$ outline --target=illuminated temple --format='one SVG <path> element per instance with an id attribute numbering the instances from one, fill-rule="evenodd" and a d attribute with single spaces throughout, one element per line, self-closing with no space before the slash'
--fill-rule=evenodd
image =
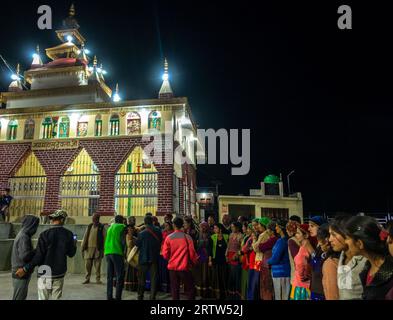
<path id="1" fill-rule="evenodd" d="M 86 41 L 75 18 L 75 10 L 72 5 L 69 15 L 63 22 L 62 29 L 55 31 L 60 44 L 44 50 L 47 58 L 43 59 L 38 48 L 30 66 L 24 72 L 18 64 L 8 89 L 1 93 L 0 126 L 0 188 L 9 187 L 14 198 L 10 208 L 11 221 L 17 221 L 26 214 L 47 215 L 60 208 L 64 208 L 75 222 L 81 222 L 96 212 L 104 216 L 122 215 L 143 216 L 147 211 L 162 217 L 165 213 L 195 215 L 196 164 L 196 125 L 192 119 L 187 98 L 174 96 L 168 77 L 168 64 L 165 59 L 162 85 L 155 99 L 121 101 L 118 86 L 112 91 L 105 81 L 105 72 L 95 56 L 90 56 L 85 46 Z M 148 157 L 144 150 L 153 138 L 161 136 L 162 162 L 158 162 Z M 183 164 L 170 161 L 176 150 L 190 160 Z M 171 144 L 163 138 L 169 135 Z"/>

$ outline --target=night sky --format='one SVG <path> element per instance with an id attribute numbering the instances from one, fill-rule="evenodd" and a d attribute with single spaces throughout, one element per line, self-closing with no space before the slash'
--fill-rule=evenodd
<path id="1" fill-rule="evenodd" d="M 176 96 L 188 96 L 194 117 L 200 128 L 251 129 L 251 172 L 246 176 L 233 177 L 228 166 L 198 166 L 198 187 L 212 186 L 212 180 L 220 180 L 223 184 L 220 188 L 220 194 L 248 194 L 249 188 L 258 188 L 264 176 L 271 173 L 285 176 L 292 170 L 297 170 L 291 177 L 292 189 L 303 193 L 305 213 L 342 211 L 386 212 L 393 208 L 392 129 L 393 112 L 392 85 L 392 24 L 389 11 L 381 1 L 354 2 L 329 0 L 322 4 L 309 1 L 292 1 L 286 4 L 278 1 L 239 1 L 235 2 L 201 1 L 111 1 L 102 2 L 75 1 L 76 17 L 87 40 L 86 47 L 95 54 L 108 72 L 107 83 L 113 88 L 118 81 L 123 99 L 155 98 L 161 84 L 163 56 L 168 58 L 172 87 Z M 24 70 L 29 67 L 37 43 L 43 49 L 59 44 L 54 31 L 37 29 L 37 7 L 43 3 L 52 6 L 54 29 L 66 18 L 71 1 L 8 1 L 2 3 L 0 24 L 1 40 L 0 52 L 12 66 L 19 62 Z M 353 30 L 338 30 L 337 25 L 337 7 L 343 4 L 351 4 L 353 12 Z M 1 88 L 4 92 L 10 82 L 9 73 L 2 63 L 0 78 Z"/>

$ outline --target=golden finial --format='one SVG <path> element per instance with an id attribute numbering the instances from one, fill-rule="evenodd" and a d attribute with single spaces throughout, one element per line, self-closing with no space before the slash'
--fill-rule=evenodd
<path id="1" fill-rule="evenodd" d="M 39 54 L 40 51 L 39 46 L 37 43 L 36 49 L 36 53 Z"/>
<path id="2" fill-rule="evenodd" d="M 75 7 L 73 3 L 72 3 L 70 8 L 69 11 L 69 16 L 71 17 L 75 16 Z"/>
<path id="3" fill-rule="evenodd" d="M 93 66 L 96 67 L 98 62 L 97 59 L 96 55 L 95 54 L 93 62 Z"/>
<path id="4" fill-rule="evenodd" d="M 20 70 L 20 64 L 18 63 L 16 68 L 16 72 L 17 76 L 19 76 Z"/>
<path id="5" fill-rule="evenodd" d="M 164 60 L 164 71 L 167 75 L 168 71 L 168 63 L 166 57 Z"/>

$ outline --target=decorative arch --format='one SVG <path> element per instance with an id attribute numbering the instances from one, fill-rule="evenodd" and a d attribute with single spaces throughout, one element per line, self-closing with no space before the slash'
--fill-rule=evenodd
<path id="1" fill-rule="evenodd" d="M 16 140 L 17 136 L 18 122 L 17 120 L 11 120 L 8 125 L 7 140 Z"/>
<path id="2" fill-rule="evenodd" d="M 44 169 L 36 156 L 32 151 L 25 158 L 13 175 L 9 180 L 9 186 L 11 190 L 11 193 L 14 198 L 10 206 L 10 215 L 13 217 L 21 217 L 27 214 L 39 215 L 42 211 L 44 204 L 44 200 L 47 178 Z"/>
<path id="3" fill-rule="evenodd" d="M 35 122 L 34 120 L 30 118 L 25 122 L 24 135 L 24 139 L 26 140 L 30 140 L 34 139 L 35 126 Z"/>
<path id="4" fill-rule="evenodd" d="M 141 118 L 138 112 L 132 112 L 127 115 L 127 133 L 128 135 L 141 134 Z"/>
<path id="5" fill-rule="evenodd" d="M 90 216 L 97 212 L 98 208 L 100 180 L 100 176 L 96 165 L 88 153 L 83 147 L 79 153 L 60 178 L 60 189 L 61 207 L 65 209 L 71 216 Z"/>
<path id="6" fill-rule="evenodd" d="M 69 137 L 70 125 L 70 120 L 68 116 L 63 116 L 65 117 L 61 117 L 59 124 L 59 138 L 67 138 Z"/>
<path id="7" fill-rule="evenodd" d="M 158 205 L 158 172 L 154 164 L 149 161 L 143 150 L 140 146 L 136 146 L 123 163 L 116 174 L 115 185 L 115 212 L 121 212 L 128 216 L 142 216 L 148 212 L 156 213 Z"/>
<path id="8" fill-rule="evenodd" d="M 160 131 L 161 129 L 161 113 L 158 111 L 153 111 L 149 114 L 148 119 L 148 129 L 151 130 L 155 130 Z"/>
<path id="9" fill-rule="evenodd" d="M 102 136 L 102 116 L 99 114 L 98 114 L 95 119 L 95 136 Z"/>
<path id="10" fill-rule="evenodd" d="M 77 125 L 77 137 L 86 137 L 88 134 L 88 117 L 85 115 L 79 118 Z"/>
<path id="11" fill-rule="evenodd" d="M 53 137 L 53 120 L 51 117 L 47 117 L 43 120 L 42 125 L 43 131 L 42 138 L 45 139 L 49 139 Z"/>
<path id="12" fill-rule="evenodd" d="M 120 133 L 120 118 L 118 114 L 112 114 L 110 118 L 109 124 L 110 130 L 110 135 L 113 136 L 118 136 Z"/>

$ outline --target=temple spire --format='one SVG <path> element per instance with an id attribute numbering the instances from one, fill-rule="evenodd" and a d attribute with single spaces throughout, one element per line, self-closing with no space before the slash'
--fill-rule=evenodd
<path id="1" fill-rule="evenodd" d="M 73 3 L 72 3 L 69 10 L 69 15 L 70 17 L 74 17 L 75 15 L 75 7 Z"/>
<path id="2" fill-rule="evenodd" d="M 78 57 L 80 59 L 86 61 L 86 65 L 88 62 L 88 58 L 86 54 L 86 49 L 85 51 L 84 42 L 83 44 L 82 42 L 81 47 Z"/>
<path id="3" fill-rule="evenodd" d="M 98 66 L 97 68 L 98 61 L 96 55 L 95 55 L 93 59 L 93 67 L 90 67 L 89 69 L 91 72 L 91 74 L 89 78 L 89 81 L 95 81 L 100 82 L 102 80 L 101 77 L 98 72 Z"/>
<path id="4" fill-rule="evenodd" d="M 116 83 L 116 87 L 115 92 L 113 95 L 113 101 L 115 102 L 119 102 L 121 99 L 119 95 L 119 88 L 118 83 Z"/>
<path id="5" fill-rule="evenodd" d="M 18 62 L 16 69 L 16 74 L 14 74 L 11 76 L 12 80 L 13 80 L 9 86 L 9 91 L 23 91 L 23 90 L 20 77 L 20 65 Z"/>
<path id="6" fill-rule="evenodd" d="M 40 55 L 39 45 L 37 45 L 36 50 L 36 51 L 33 55 L 33 59 L 31 67 L 32 69 L 34 68 L 38 68 L 43 66 L 43 63 L 41 58 Z"/>
<path id="7" fill-rule="evenodd" d="M 164 71 L 163 78 L 162 76 L 163 82 L 161 88 L 159 92 L 159 98 L 172 98 L 173 96 L 173 92 L 171 86 L 169 82 L 169 76 L 168 69 L 169 71 L 167 59 L 165 57 L 164 64 Z"/>

